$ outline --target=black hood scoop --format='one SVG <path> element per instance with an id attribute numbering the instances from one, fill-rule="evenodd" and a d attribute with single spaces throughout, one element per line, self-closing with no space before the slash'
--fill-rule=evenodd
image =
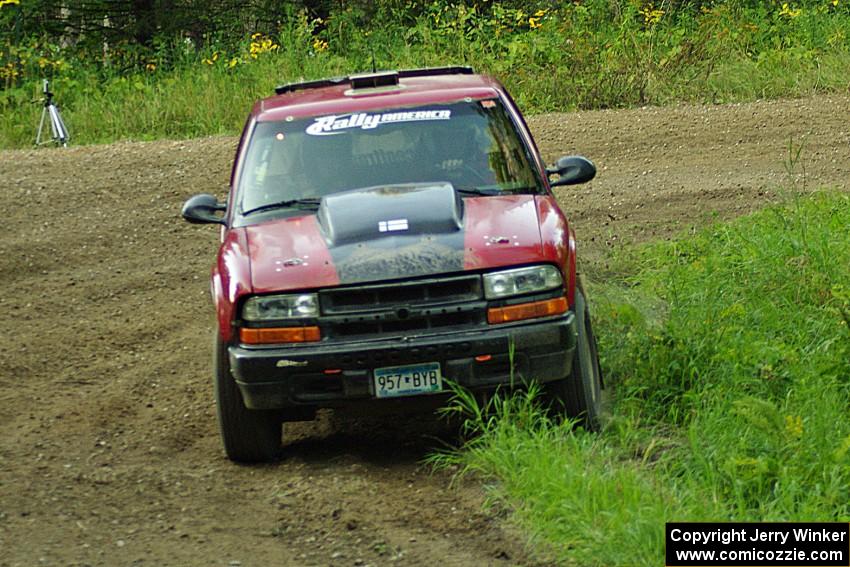
<path id="1" fill-rule="evenodd" d="M 318 213 L 319 222 L 331 246 L 342 245 L 394 236 L 406 236 L 418 234 L 438 234 L 456 232 L 462 230 L 462 203 L 450 183 L 424 184 L 409 184 L 372 187 L 341 192 L 323 198 Z"/>
<path id="2" fill-rule="evenodd" d="M 341 192 L 323 198 L 318 213 L 318 221 L 331 253 L 341 283 L 356 283 L 396 278 L 404 278 L 463 270 L 463 202 L 450 183 L 420 183 L 372 187 Z"/>

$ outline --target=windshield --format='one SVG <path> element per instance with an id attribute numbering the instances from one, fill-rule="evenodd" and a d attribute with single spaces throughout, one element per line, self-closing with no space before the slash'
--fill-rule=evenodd
<path id="1" fill-rule="evenodd" d="M 253 131 L 240 178 L 241 211 L 245 214 L 280 203 L 289 206 L 293 200 L 316 198 L 350 189 L 407 183 L 450 182 L 459 190 L 480 191 L 485 194 L 537 190 L 538 184 L 523 144 L 504 108 L 498 101 L 488 100 L 317 117 L 295 121 L 258 123 Z"/>

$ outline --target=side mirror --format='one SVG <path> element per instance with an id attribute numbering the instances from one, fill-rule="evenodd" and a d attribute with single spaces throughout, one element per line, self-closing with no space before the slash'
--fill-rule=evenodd
<path id="1" fill-rule="evenodd" d="M 589 160 L 581 156 L 566 156 L 557 160 L 556 164 L 546 169 L 547 174 L 552 175 L 558 174 L 560 177 L 556 180 L 550 183 L 551 187 L 579 184 L 587 182 L 593 179 L 596 174 L 596 166 Z"/>
<path id="2" fill-rule="evenodd" d="M 226 210 L 226 205 L 217 201 L 216 197 L 210 194 L 198 194 L 188 199 L 183 206 L 181 213 L 183 218 L 190 223 L 199 224 L 206 224 L 211 223 L 224 224 L 225 222 L 222 216 L 220 216 L 216 213 Z"/>

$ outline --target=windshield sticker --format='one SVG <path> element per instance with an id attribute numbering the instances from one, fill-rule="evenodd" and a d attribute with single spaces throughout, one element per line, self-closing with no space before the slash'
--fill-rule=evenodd
<path id="1" fill-rule="evenodd" d="M 449 120 L 451 116 L 451 110 L 426 110 L 422 111 L 397 112 L 376 114 L 358 113 L 341 116 L 333 115 L 316 118 L 314 123 L 307 127 L 305 132 L 310 135 L 331 135 L 339 133 L 343 130 L 355 128 L 366 129 L 373 129 L 383 124 L 405 122 L 433 121 L 438 120 Z"/>

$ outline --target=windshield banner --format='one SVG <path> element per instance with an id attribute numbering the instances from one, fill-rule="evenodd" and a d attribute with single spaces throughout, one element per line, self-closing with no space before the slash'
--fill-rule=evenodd
<path id="1" fill-rule="evenodd" d="M 451 110 L 422 110 L 414 111 L 383 113 L 376 114 L 358 113 L 341 116 L 333 115 L 316 118 L 314 123 L 307 127 L 305 132 L 310 135 L 330 135 L 337 134 L 341 130 L 356 128 L 365 129 L 373 129 L 382 124 L 405 122 L 415 122 L 424 121 L 447 120 L 451 118 Z"/>

